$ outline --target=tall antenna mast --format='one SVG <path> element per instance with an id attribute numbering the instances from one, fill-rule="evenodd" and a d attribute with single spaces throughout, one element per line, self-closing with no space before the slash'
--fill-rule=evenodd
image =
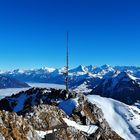
<path id="1" fill-rule="evenodd" d="M 68 53 L 69 49 L 68 51 L 69 43 L 68 45 L 69 41 L 69 35 L 67 31 L 66 42 L 66 74 L 65 81 L 66 87 L 67 97 L 69 93 L 69 89 L 68 84 L 69 83 L 68 76 L 69 62 L 69 55 L 68 57 L 69 51 Z"/>

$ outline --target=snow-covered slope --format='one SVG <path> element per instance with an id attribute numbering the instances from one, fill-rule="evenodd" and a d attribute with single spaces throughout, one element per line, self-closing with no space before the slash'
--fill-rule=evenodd
<path id="1" fill-rule="evenodd" d="M 139 140 L 140 138 L 140 108 L 139 110 L 137 106 L 130 106 L 115 100 L 107 98 L 104 98 L 97 95 L 87 95 L 88 99 L 91 103 L 95 104 L 100 108 L 102 109 L 104 116 L 107 121 L 113 130 L 121 136 L 126 140 Z"/>
<path id="2" fill-rule="evenodd" d="M 79 130 L 88 134 L 89 135 L 93 134 L 94 133 L 95 133 L 98 128 L 96 125 L 81 125 L 76 123 L 76 122 L 66 118 L 63 118 L 63 119 L 69 127 L 70 126 L 71 126 Z"/>

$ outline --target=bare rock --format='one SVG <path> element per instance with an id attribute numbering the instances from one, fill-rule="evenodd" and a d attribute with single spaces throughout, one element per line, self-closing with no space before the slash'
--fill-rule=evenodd
<path id="1" fill-rule="evenodd" d="M 0 140 L 14 140 L 12 139 L 17 140 L 40 140 L 39 136 L 37 134 L 32 127 L 33 126 L 30 126 L 24 118 L 20 116 L 17 116 L 16 113 L 11 113 L 4 111 L 0 111 Z"/>

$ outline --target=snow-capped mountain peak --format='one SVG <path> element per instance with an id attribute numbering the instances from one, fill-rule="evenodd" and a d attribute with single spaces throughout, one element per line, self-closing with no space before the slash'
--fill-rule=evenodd
<path id="1" fill-rule="evenodd" d="M 106 64 L 104 65 L 102 65 L 101 68 L 103 69 L 107 69 L 112 66 L 109 66 L 111 65 Z"/>
<path id="2" fill-rule="evenodd" d="M 93 72 L 95 68 L 93 65 L 88 65 L 90 66 L 86 66 L 86 70 L 89 72 Z"/>
<path id="3" fill-rule="evenodd" d="M 81 72 L 82 73 L 86 73 L 87 71 L 86 67 L 81 65 L 79 65 L 79 66 L 73 69 L 69 70 L 70 73 L 77 73 Z"/>
<path id="4" fill-rule="evenodd" d="M 135 81 L 140 78 L 137 78 L 130 74 L 126 72 L 116 71 L 114 75 L 111 77 L 118 80 L 118 81 L 122 79 L 123 80 L 127 80 L 125 81 L 133 80 Z"/>
<path id="5" fill-rule="evenodd" d="M 109 97 L 113 98 L 128 104 L 131 104 L 135 102 L 140 99 L 140 94 L 139 96 L 140 88 L 140 87 L 138 83 L 135 79 L 134 77 L 129 74 L 128 74 L 125 72 L 121 72 L 117 71 L 112 77 L 106 78 L 102 80 L 102 81 L 93 91 L 94 94 L 103 95 L 101 96 Z"/>
<path id="6" fill-rule="evenodd" d="M 56 70 L 55 69 L 55 68 L 44 67 L 41 69 L 45 70 L 50 73 Z"/>

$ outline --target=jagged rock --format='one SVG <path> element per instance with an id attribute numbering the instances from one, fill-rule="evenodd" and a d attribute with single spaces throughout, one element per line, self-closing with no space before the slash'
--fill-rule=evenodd
<path id="1" fill-rule="evenodd" d="M 16 112 L 17 114 L 22 115 L 26 113 L 30 107 L 35 106 L 42 104 L 48 104 L 52 105 L 53 104 L 57 105 L 59 100 L 60 99 L 65 100 L 66 92 L 65 90 L 55 89 L 38 88 L 32 88 L 26 91 L 23 91 L 17 94 L 13 95 L 9 97 L 5 97 L 5 98 L 0 100 L 0 110 L 4 110 L 12 112 Z M 71 93 L 69 99 L 72 96 Z M 22 99 L 22 104 L 21 102 Z"/>
<path id="2" fill-rule="evenodd" d="M 56 106 L 46 105 L 39 105 L 38 107 L 36 106 L 31 108 L 30 112 L 25 114 L 25 118 L 28 119 L 28 123 L 32 125 L 34 129 L 39 130 L 44 130 L 44 131 L 48 130 L 52 130 L 54 127 L 62 125 L 65 125 L 65 122 L 63 120 L 64 117 L 67 117 L 65 113 L 57 107 Z"/>
<path id="3" fill-rule="evenodd" d="M 102 110 L 95 105 L 96 104 L 91 104 L 90 102 L 86 101 L 84 104 L 84 106 L 83 111 L 88 120 L 92 123 L 94 122 L 97 126 L 98 125 L 102 134 L 102 137 L 109 139 L 118 140 L 123 140 L 117 133 L 112 130 L 107 122 L 104 118 L 104 116 Z"/>
<path id="4" fill-rule="evenodd" d="M 96 106 L 95 104 L 91 104 L 91 103 L 87 101 L 86 96 L 85 98 L 83 94 L 83 98 L 81 95 L 81 99 L 80 99 L 79 98 L 79 102 L 80 106 L 73 111 L 73 119 L 77 122 L 81 121 L 81 123 L 87 125 L 91 124 L 95 124 L 99 127 L 98 132 L 95 133 L 99 133 L 97 135 L 101 134 L 101 140 L 109 140 L 107 139 L 116 140 L 123 140 L 117 133 L 112 130 L 107 122 L 104 118 L 104 115 L 101 109 Z M 96 137 L 95 136 L 95 134 L 93 134 L 89 137 L 92 138 Z M 82 99 L 84 99 L 83 101 L 81 100 Z"/>
<path id="5" fill-rule="evenodd" d="M 63 119 L 64 118 L 69 118 L 64 112 L 57 107 L 56 106 L 46 105 L 39 105 L 38 107 L 36 106 L 32 108 L 31 107 L 30 113 L 26 113 L 25 116 L 25 117 L 28 121 L 28 122 L 35 130 L 44 131 L 53 130 L 57 130 L 55 131 L 56 139 L 59 140 L 87 140 L 87 138 L 83 135 L 79 131 L 74 128 L 67 126 Z"/>
<path id="6" fill-rule="evenodd" d="M 33 88 L 29 90 L 24 92 L 20 92 L 19 94 L 13 95 L 11 97 L 7 97 L 1 100 L 0 101 L 0 109 L 3 109 L 15 112 L 19 115 L 23 114 L 23 118 L 19 117 L 20 120 L 22 118 L 23 122 L 19 121 L 21 124 L 25 122 L 27 126 L 32 126 L 31 129 L 28 127 L 28 133 L 26 133 L 26 137 L 29 136 L 29 138 L 33 136 L 32 131 L 37 130 L 41 131 L 45 131 L 52 130 L 57 128 L 56 134 L 56 138 L 59 140 L 74 140 L 78 138 L 80 139 L 78 140 L 85 140 L 89 138 L 93 139 L 97 136 L 101 135 L 100 140 L 106 140 L 106 137 L 111 139 L 112 140 L 123 140 L 113 131 L 112 131 L 105 119 L 104 119 L 102 111 L 95 105 L 88 102 L 86 96 L 83 95 L 79 93 L 80 94 L 74 93 L 70 93 L 68 100 L 64 101 L 66 102 L 69 100 L 75 100 L 73 99 L 69 99 L 69 98 L 76 97 L 76 102 L 78 99 L 78 103 L 76 107 L 68 117 L 60 108 L 58 108 L 60 102 L 64 100 L 65 100 L 66 91 L 64 90 L 49 89 L 43 88 Z M 98 131 L 90 136 L 87 135 L 83 133 L 72 127 L 67 126 L 65 122 L 64 123 L 63 118 L 69 118 L 69 117 L 76 122 L 81 124 L 84 125 L 95 124 L 99 126 L 99 127 Z M 17 133 L 15 129 L 10 127 L 11 126 L 7 125 L 6 128 L 10 128 L 15 133 Z M 19 135 L 25 135 L 23 131 L 19 132 L 18 130 Z M 5 134 L 7 137 L 8 133 L 7 130 L 6 130 Z M 16 114 L 11 117 L 16 116 L 18 116 Z M 0 122 L 3 121 L 0 118 Z M 16 120 L 12 119 L 16 122 L 18 121 Z M 11 135 L 11 137 L 15 137 L 13 136 Z M 5 114 L 7 113 L 6 111 Z M 23 119 L 25 118 L 26 120 Z"/>
<path id="7" fill-rule="evenodd" d="M 88 140 L 88 138 L 79 131 L 76 129 L 72 127 L 66 127 L 68 128 L 61 129 L 61 130 L 56 132 L 56 136 L 57 140 Z"/>
<path id="8" fill-rule="evenodd" d="M 16 113 L 10 113 L 6 111 L 0 111 L 0 140 L 14 140 L 12 139 L 17 140 L 41 140 L 40 138 L 32 127 L 32 126 L 29 125 L 25 119 L 21 116 L 17 116 Z"/>

